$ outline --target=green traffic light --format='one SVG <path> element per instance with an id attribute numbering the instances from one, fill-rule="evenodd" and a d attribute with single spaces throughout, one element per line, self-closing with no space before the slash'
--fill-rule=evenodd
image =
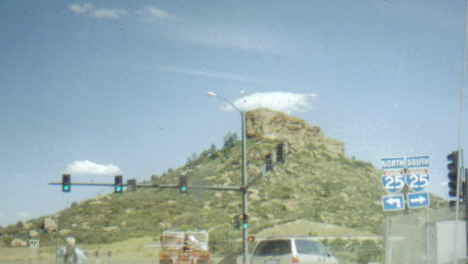
<path id="1" fill-rule="evenodd" d="M 71 190 L 71 176 L 68 174 L 63 174 L 62 177 L 62 192 L 70 192 Z"/>
<path id="2" fill-rule="evenodd" d="M 246 229 L 248 228 L 248 224 L 247 223 L 243 223 L 243 228 Z"/>
<path id="3" fill-rule="evenodd" d="M 121 175 L 117 175 L 113 178 L 115 179 L 114 182 L 114 192 L 117 193 L 122 193 L 123 190 L 122 183 L 123 180 Z"/>
<path id="4" fill-rule="evenodd" d="M 186 186 L 181 186 L 180 190 L 182 191 L 180 192 L 185 192 L 187 190 Z"/>

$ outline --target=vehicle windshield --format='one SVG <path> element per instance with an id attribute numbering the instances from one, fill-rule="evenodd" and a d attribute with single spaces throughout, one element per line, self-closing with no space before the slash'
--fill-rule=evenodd
<path id="1" fill-rule="evenodd" d="M 270 241 L 267 241 L 261 242 L 253 254 L 255 256 L 276 256 L 290 254 L 292 253 L 291 248 L 291 240 L 274 240 Z"/>
<path id="2" fill-rule="evenodd" d="M 300 254 L 308 254 L 321 255 L 325 255 L 322 249 L 318 243 L 313 241 L 307 240 L 295 240 L 295 243 L 297 251 Z"/>

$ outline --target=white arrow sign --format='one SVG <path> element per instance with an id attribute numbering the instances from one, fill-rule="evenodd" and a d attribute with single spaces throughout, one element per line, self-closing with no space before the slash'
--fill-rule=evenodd
<path id="1" fill-rule="evenodd" d="M 384 211 L 389 211 L 400 210 L 404 209 L 404 198 L 403 194 L 399 194 L 395 195 L 387 195 L 382 197 L 382 202 Z"/>
<path id="2" fill-rule="evenodd" d="M 408 205 L 409 208 L 415 208 L 428 207 L 430 204 L 430 198 L 429 193 L 425 192 L 421 192 L 419 193 L 410 193 L 407 195 Z"/>
<path id="3" fill-rule="evenodd" d="M 422 196 L 418 196 L 417 198 L 413 198 L 409 200 L 411 204 L 412 203 L 417 203 L 422 204 L 428 199 L 426 199 Z"/>
<path id="4" fill-rule="evenodd" d="M 401 206 L 401 199 L 393 198 L 394 197 L 387 199 L 387 203 L 392 206 L 395 206 L 395 204 L 397 208 L 400 208 Z"/>

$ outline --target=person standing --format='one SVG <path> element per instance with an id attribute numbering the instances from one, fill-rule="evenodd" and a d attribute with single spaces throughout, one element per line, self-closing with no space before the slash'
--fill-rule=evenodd
<path id="1" fill-rule="evenodd" d="M 75 244 L 76 244 L 75 238 L 71 237 L 68 237 L 66 240 L 67 245 L 65 250 L 64 259 L 64 264 L 77 264 L 78 262 L 78 256 L 76 252 Z"/>

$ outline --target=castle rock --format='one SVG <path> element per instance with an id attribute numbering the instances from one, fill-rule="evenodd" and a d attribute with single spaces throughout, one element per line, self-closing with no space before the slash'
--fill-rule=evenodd
<path id="1" fill-rule="evenodd" d="M 288 115 L 284 113 L 264 108 L 257 108 L 257 109 L 246 112 L 246 134 L 247 138 L 253 138 L 257 137 L 288 141 L 291 146 L 295 145 L 300 147 L 311 144 L 318 145 L 324 145 L 330 153 L 340 155 L 344 155 L 344 144 L 337 140 L 329 138 L 325 138 L 319 126 L 310 126 L 302 119 Z"/>

